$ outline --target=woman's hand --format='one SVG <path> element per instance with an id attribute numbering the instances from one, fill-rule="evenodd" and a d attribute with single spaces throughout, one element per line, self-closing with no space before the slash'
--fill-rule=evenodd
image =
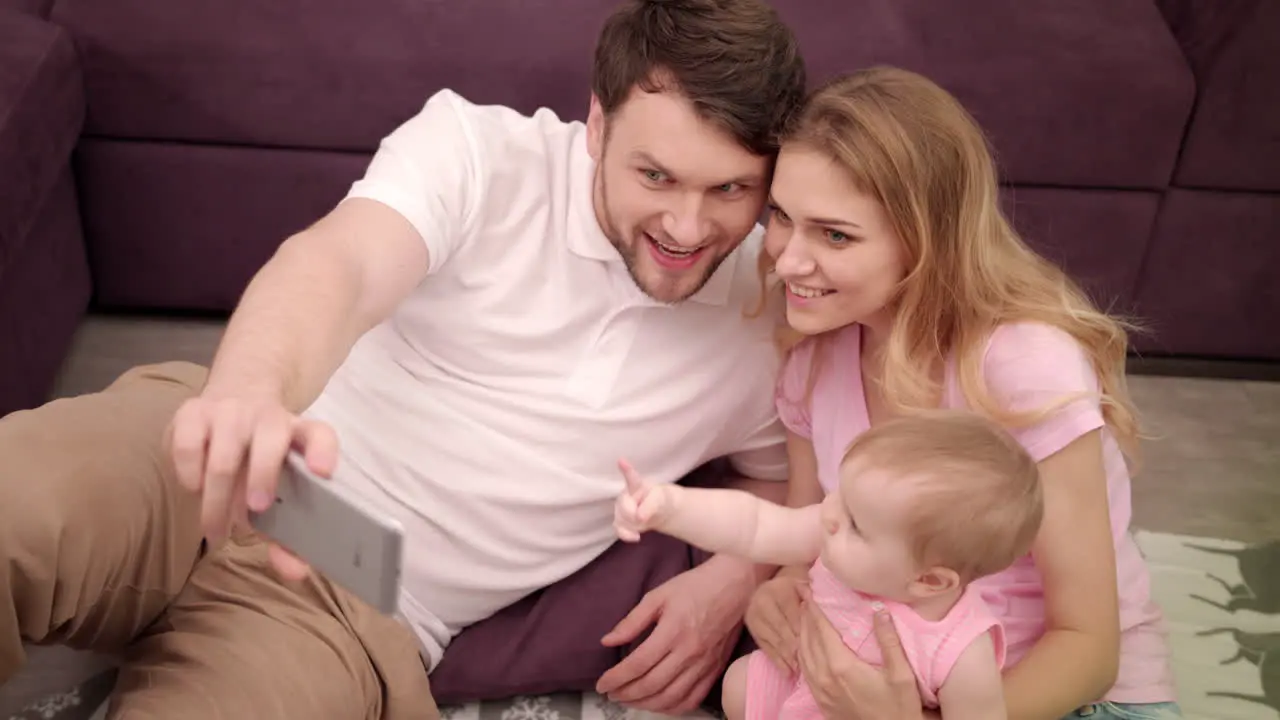
<path id="1" fill-rule="evenodd" d="M 922 704 L 915 678 L 891 619 L 884 609 L 876 613 L 875 634 L 884 659 L 884 668 L 877 668 L 860 659 L 846 646 L 838 633 L 816 605 L 806 601 L 802 615 L 798 658 L 802 675 L 827 720 L 918 720 L 923 718 Z"/>
<path id="2" fill-rule="evenodd" d="M 804 568 L 788 567 L 760 586 L 753 594 L 744 619 L 745 624 L 757 645 L 778 668 L 787 668 L 793 675 L 799 673 L 798 655 L 802 610 L 801 604 L 802 594 L 808 584 L 808 573 Z"/>

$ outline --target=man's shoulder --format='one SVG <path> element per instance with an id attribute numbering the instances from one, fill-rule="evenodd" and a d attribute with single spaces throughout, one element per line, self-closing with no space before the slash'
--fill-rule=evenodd
<path id="1" fill-rule="evenodd" d="M 442 88 L 428 97 L 421 111 L 422 114 L 444 113 L 455 117 L 472 136 L 467 139 L 474 143 L 503 143 L 510 139 L 522 136 L 562 136 L 570 134 L 583 123 L 561 119 L 551 108 L 541 107 L 529 114 L 505 105 L 477 102 L 451 88 Z"/>

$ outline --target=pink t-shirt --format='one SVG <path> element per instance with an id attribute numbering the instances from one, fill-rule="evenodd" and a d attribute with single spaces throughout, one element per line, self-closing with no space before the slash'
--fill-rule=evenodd
<path id="1" fill-rule="evenodd" d="M 885 606 L 901 639 L 904 651 L 914 672 L 924 705 L 931 708 L 939 708 L 939 694 L 961 654 L 977 639 L 990 633 L 998 665 L 1003 668 L 1006 655 L 1004 635 L 1001 625 L 977 590 L 970 585 L 943 619 L 936 621 L 925 620 L 909 605 L 886 601 Z M 878 667 L 883 665 L 883 657 L 874 635 L 875 600 L 846 586 L 818 560 L 810 570 L 813 600 L 839 632 L 844 643 L 866 662 Z M 822 720 L 823 716 L 810 689 L 801 677 L 784 672 L 758 650 L 749 660 L 746 720 Z"/>
<path id="2" fill-rule="evenodd" d="M 1103 427 L 1105 467 L 1120 593 L 1121 665 L 1117 682 L 1102 700 L 1120 703 L 1150 703 L 1176 700 L 1162 612 L 1150 599 L 1149 573 L 1128 528 L 1131 516 L 1130 475 L 1117 443 L 1106 430 L 1097 394 L 1097 378 L 1080 345 L 1064 331 L 1034 322 L 1000 326 L 989 340 L 983 363 L 985 380 L 992 395 L 1013 411 L 1035 410 L 1067 396 L 1085 392 L 1095 396 L 1075 400 L 1034 425 L 1012 432 L 1037 462 L 1053 454 L 1090 431 Z M 794 432 L 813 441 L 820 483 L 828 493 L 838 484 L 838 468 L 848 444 L 870 426 L 860 371 L 861 326 L 853 324 L 834 333 L 819 344 L 809 341 L 794 350 L 779 378 L 778 409 L 784 423 Z M 1009 665 L 1016 664 L 1045 632 L 1045 608 L 1042 582 L 1030 554 L 1005 571 L 973 583 L 1005 627 Z M 954 361 L 948 362 L 943 401 L 947 408 L 969 408 L 958 385 Z M 816 347 L 823 354 L 809 399 L 804 401 Z"/>

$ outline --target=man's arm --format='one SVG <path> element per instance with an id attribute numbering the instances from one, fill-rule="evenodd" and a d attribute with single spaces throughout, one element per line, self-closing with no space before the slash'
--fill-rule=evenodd
<path id="1" fill-rule="evenodd" d="M 280 399 L 291 412 L 300 412 L 312 403 L 359 338 L 391 314 L 397 306 L 425 276 L 429 264 L 428 249 L 413 226 L 398 212 L 374 200 L 352 198 L 342 203 L 317 223 L 285 241 L 249 284 L 227 328 L 213 362 L 206 391 L 210 396 L 256 396 Z"/>
<path id="2" fill-rule="evenodd" d="M 760 498 L 744 490 L 693 488 L 673 485 L 664 489 L 671 494 L 672 509 L 655 529 L 713 553 L 723 553 L 753 562 L 771 565 L 788 565 L 813 564 L 820 550 L 822 529 L 817 505 L 800 508 L 789 508 Z"/>
<path id="3" fill-rule="evenodd" d="M 439 267 L 467 238 L 486 189 L 488 150 L 472 127 L 472 106 L 447 89 L 430 97 L 420 112 L 385 137 L 363 176 L 352 188 L 347 199 L 314 225 L 285 241 L 267 264 L 253 278 L 232 317 L 212 366 L 206 395 L 282 404 L 286 410 L 298 414 L 312 403 L 361 336 L 391 315 L 426 275 Z"/>
<path id="4" fill-rule="evenodd" d="M 1007 720 L 1008 716 L 1004 696 L 1001 673 L 990 634 L 986 634 L 971 644 L 961 654 L 938 693 L 941 715 L 944 720 Z"/>

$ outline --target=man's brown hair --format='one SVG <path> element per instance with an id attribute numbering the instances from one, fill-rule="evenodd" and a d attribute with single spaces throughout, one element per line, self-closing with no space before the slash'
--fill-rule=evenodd
<path id="1" fill-rule="evenodd" d="M 1043 519 L 1043 495 L 1037 463 L 1011 434 L 990 420 L 966 411 L 938 411 L 914 416 L 904 416 L 875 426 L 855 439 L 845 454 L 843 472 L 850 464 L 890 471 L 901 482 L 915 483 L 914 505 L 908 510 L 906 533 L 910 536 L 914 558 L 921 567 L 942 566 L 957 572 L 963 584 L 1004 570 L 1029 552 Z"/>
<path id="2" fill-rule="evenodd" d="M 793 32 L 764 0 L 629 0 L 608 18 L 599 36 L 594 58 L 592 89 L 607 117 L 620 108 L 635 87 L 645 92 L 676 91 L 690 100 L 699 116 L 721 126 L 751 152 L 765 156 L 777 151 L 779 136 L 788 119 L 802 104 L 805 92 L 805 67 Z"/>

